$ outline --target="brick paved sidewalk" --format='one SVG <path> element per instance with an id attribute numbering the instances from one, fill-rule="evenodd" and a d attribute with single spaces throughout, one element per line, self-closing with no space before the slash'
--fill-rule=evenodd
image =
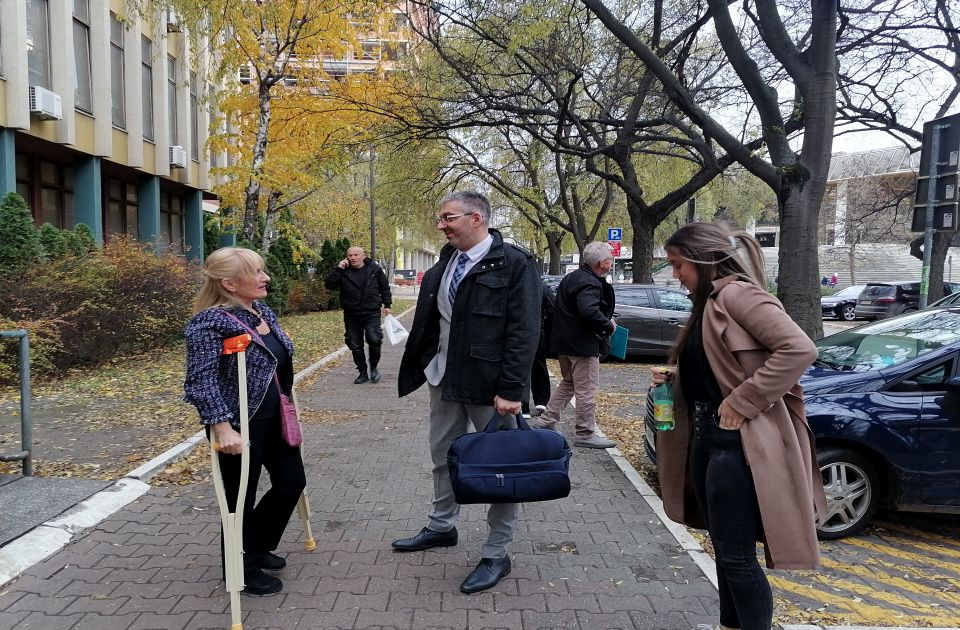
<path id="1" fill-rule="evenodd" d="M 511 553 L 514 571 L 491 591 L 470 596 L 460 594 L 458 585 L 476 563 L 486 531 L 483 506 L 464 507 L 458 547 L 406 554 L 392 553 L 389 542 L 422 528 L 432 494 L 427 448 L 427 390 L 398 400 L 395 377 L 400 349 L 385 347 L 383 384 L 353 386 L 354 370 L 347 359 L 299 394 L 303 406 L 344 413 L 341 422 L 307 425 L 304 455 L 318 547 L 313 553 L 303 551 L 301 527 L 295 515 L 279 551 L 288 558 L 282 594 L 265 597 L 243 596 L 245 629 L 394 628 L 504 628 L 530 630 L 544 628 L 628 628 L 687 630 L 716 619 L 716 592 L 604 451 L 577 449 L 572 464 L 573 492 L 563 501 L 526 505 Z M 231 623 L 219 565 L 219 517 L 211 486 L 199 485 L 179 488 L 155 488 L 4 588 L 0 596 L 0 628 L 55 630 L 227 628 Z"/>

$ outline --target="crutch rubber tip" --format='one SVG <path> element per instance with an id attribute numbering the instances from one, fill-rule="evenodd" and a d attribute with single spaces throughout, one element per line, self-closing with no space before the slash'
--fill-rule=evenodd
<path id="1" fill-rule="evenodd" d="M 315 550 L 317 546 L 316 543 L 315 539 L 311 538 L 310 538 L 306 540 L 304 544 L 307 551 L 311 551 Z"/>
<path id="2" fill-rule="evenodd" d="M 231 626 L 231 630 L 243 630 L 243 626 L 242 623 L 238 623 L 240 624 L 232 624 Z"/>

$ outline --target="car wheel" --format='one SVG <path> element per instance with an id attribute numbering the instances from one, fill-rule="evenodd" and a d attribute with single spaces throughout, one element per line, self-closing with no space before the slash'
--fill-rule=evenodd
<path id="1" fill-rule="evenodd" d="M 827 513 L 817 531 L 818 537 L 823 540 L 833 540 L 857 534 L 867 525 L 878 507 L 880 495 L 879 478 L 875 468 L 865 457 L 851 450 L 840 448 L 826 448 L 818 453 L 818 464 L 820 468 L 827 501 Z"/>
<path id="2" fill-rule="evenodd" d="M 912 313 L 917 311 L 917 308 L 911 307 L 906 307 L 902 312 L 902 314 Z"/>
<path id="3" fill-rule="evenodd" d="M 850 304 L 846 304 L 841 307 L 838 312 L 838 319 L 846 321 L 854 321 L 856 318 L 856 309 L 855 305 Z"/>

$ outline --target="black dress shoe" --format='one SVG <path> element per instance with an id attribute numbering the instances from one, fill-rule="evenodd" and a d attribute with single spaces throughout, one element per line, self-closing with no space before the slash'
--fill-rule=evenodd
<path id="1" fill-rule="evenodd" d="M 362 384 L 366 383 L 370 380 L 369 379 L 368 375 L 364 372 L 359 374 L 354 381 L 354 384 Z"/>
<path id="2" fill-rule="evenodd" d="M 247 594 L 258 595 L 267 595 L 277 593 L 282 590 L 283 585 L 281 580 L 265 573 L 260 568 L 256 569 L 248 569 L 244 571 L 244 587 L 243 592 Z"/>
<path id="3" fill-rule="evenodd" d="M 374 384 L 380 383 L 382 379 L 382 375 L 378 369 L 375 368 L 370 371 L 370 382 Z"/>
<path id="4" fill-rule="evenodd" d="M 426 550 L 435 547 L 447 547 L 456 545 L 458 541 L 458 535 L 456 527 L 447 532 L 436 532 L 425 527 L 419 533 L 412 537 L 393 541 L 392 546 L 396 551 L 417 551 Z"/>
<path id="5" fill-rule="evenodd" d="M 511 561 L 507 555 L 502 558 L 483 558 L 477 566 L 467 577 L 463 582 L 460 587 L 461 592 L 468 594 L 474 593 L 486 590 L 498 584 L 501 579 L 510 573 L 511 569 Z"/>
<path id="6" fill-rule="evenodd" d="M 280 570 L 286 567 L 287 563 L 285 559 L 271 552 L 262 552 L 258 553 L 254 552 L 249 554 L 251 562 L 256 566 L 262 569 L 274 571 Z"/>

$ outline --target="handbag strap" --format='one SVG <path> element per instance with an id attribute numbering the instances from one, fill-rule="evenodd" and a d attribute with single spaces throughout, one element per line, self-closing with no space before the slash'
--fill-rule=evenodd
<path id="1" fill-rule="evenodd" d="M 261 336 L 257 331 L 251 328 L 235 316 L 224 309 L 221 309 L 224 314 L 236 322 L 262 344 L 265 345 Z M 273 380 L 277 387 L 278 391 L 281 395 L 285 395 L 279 382 L 276 369 L 273 374 Z"/>
<path id="2" fill-rule="evenodd" d="M 500 430 L 503 416 L 501 416 L 498 412 L 494 411 L 491 418 L 484 429 L 484 432 L 489 433 L 493 433 Z M 517 430 L 531 430 L 531 428 L 521 414 L 516 414 L 516 417 L 518 428 Z"/>

